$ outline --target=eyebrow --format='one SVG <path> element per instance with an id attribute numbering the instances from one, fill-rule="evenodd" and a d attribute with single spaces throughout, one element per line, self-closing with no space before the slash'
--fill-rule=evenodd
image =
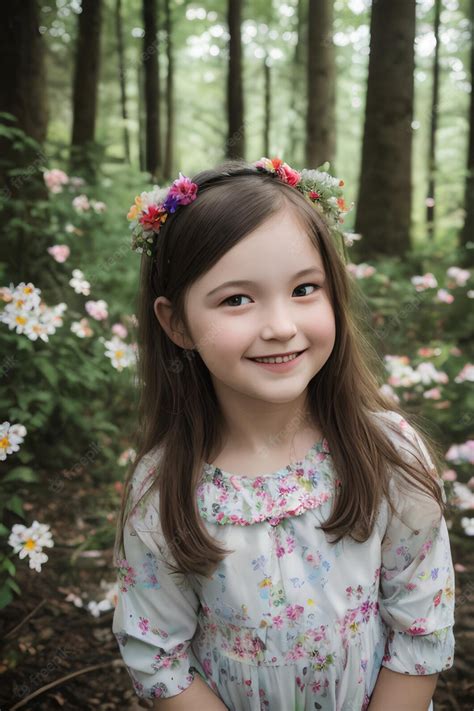
<path id="1" fill-rule="evenodd" d="M 206 295 L 209 297 L 226 287 L 235 286 L 255 286 L 255 282 L 248 280 L 234 280 L 225 282 L 212 290 Z M 296 273 L 291 280 L 292 281 L 300 277 L 317 272 L 324 277 L 324 273 L 323 270 L 316 266 L 314 267 L 306 268 Z"/>

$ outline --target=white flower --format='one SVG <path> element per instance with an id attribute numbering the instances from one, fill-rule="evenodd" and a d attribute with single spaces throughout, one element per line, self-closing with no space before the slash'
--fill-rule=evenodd
<path id="1" fill-rule="evenodd" d="M 124 368 L 136 363 L 136 358 L 135 351 L 132 346 L 125 343 L 119 338 L 114 336 L 110 341 L 104 341 L 105 349 L 106 347 L 105 355 L 111 359 L 113 367 L 120 371 Z"/>
<path id="2" fill-rule="evenodd" d="M 93 332 L 89 325 L 89 322 L 87 318 L 82 318 L 79 322 L 77 321 L 72 322 L 71 327 L 71 331 L 76 334 L 79 338 L 83 338 L 92 336 Z"/>
<path id="3" fill-rule="evenodd" d="M 396 393 L 393 389 L 389 384 L 383 384 L 379 389 L 379 390 L 384 396 L 388 397 L 398 403 L 400 402 L 400 399 Z"/>
<path id="4" fill-rule="evenodd" d="M 442 371 L 437 371 L 432 362 L 424 361 L 417 366 L 416 371 L 420 375 L 419 381 L 427 386 L 433 382 L 438 383 L 447 383 L 449 379 L 448 375 Z"/>
<path id="5" fill-rule="evenodd" d="M 27 432 L 26 428 L 20 424 L 10 425 L 10 422 L 4 421 L 0 426 L 0 460 L 4 461 L 8 455 L 18 451 L 19 449 L 19 445 L 23 442 Z"/>
<path id="6" fill-rule="evenodd" d="M 458 481 L 453 481 L 453 490 L 454 494 L 452 498 L 452 502 L 458 509 L 465 510 L 474 509 L 474 493 L 470 490 L 468 486 Z"/>
<path id="7" fill-rule="evenodd" d="M 462 517 L 461 520 L 461 524 L 463 528 L 466 535 L 470 536 L 474 536 L 474 518 Z"/>
<path id="8" fill-rule="evenodd" d="M 469 462 L 470 464 L 474 464 L 474 440 L 469 440 L 464 443 L 460 444 L 452 444 L 445 456 L 446 461 L 457 461 L 460 463 Z"/>
<path id="9" fill-rule="evenodd" d="M 78 269 L 74 269 L 72 273 L 73 278 L 69 280 L 69 283 L 73 288 L 76 293 L 85 295 L 89 295 L 91 286 L 89 282 L 85 280 L 82 271 Z"/>
<path id="10" fill-rule="evenodd" d="M 93 209 L 96 213 L 101 213 L 105 212 L 107 208 L 105 203 L 100 201 L 96 201 L 92 200 L 90 203 Z"/>
<path id="11" fill-rule="evenodd" d="M 447 271 L 447 275 L 455 280 L 457 286 L 465 286 L 466 282 L 470 279 L 470 271 L 459 268 L 460 267 L 452 266 Z"/>
<path id="12" fill-rule="evenodd" d="M 438 284 L 437 280 L 432 273 L 426 273 L 425 275 L 419 276 L 415 276 L 411 278 L 411 283 L 415 285 L 415 289 L 418 291 L 422 291 L 429 288 L 436 288 Z"/>
<path id="13" fill-rule="evenodd" d="M 77 212 L 81 213 L 85 212 L 89 210 L 91 206 L 88 199 L 86 195 L 82 194 L 75 197 L 72 201 L 72 205 Z"/>
<path id="14" fill-rule="evenodd" d="M 43 547 L 52 547 L 54 544 L 48 524 L 40 524 L 36 519 L 29 528 L 21 524 L 15 524 L 12 528 L 8 541 L 9 544 L 14 548 L 14 552 L 19 554 L 19 558 L 22 559 L 29 555 L 30 560 L 29 562 L 30 568 L 40 572 L 42 564 L 48 560 L 48 556 L 42 551 Z"/>
<path id="15" fill-rule="evenodd" d="M 459 383 L 467 381 L 474 382 L 474 364 L 467 363 L 460 372 L 454 379 L 456 383 Z"/>
<path id="16" fill-rule="evenodd" d="M 365 263 L 361 263 L 357 265 L 352 263 L 346 265 L 347 270 L 352 274 L 358 279 L 366 278 L 372 276 L 376 271 L 374 267 L 369 265 Z"/>
<path id="17" fill-rule="evenodd" d="M 124 450 L 119 457 L 118 462 L 119 466 L 125 466 L 129 461 L 134 462 L 136 457 L 136 451 L 132 448 L 127 448 L 129 449 Z"/>
<path id="18" fill-rule="evenodd" d="M 436 296 L 437 300 L 443 303 L 451 303 L 453 302 L 455 297 L 451 294 L 445 289 L 439 289 Z"/>

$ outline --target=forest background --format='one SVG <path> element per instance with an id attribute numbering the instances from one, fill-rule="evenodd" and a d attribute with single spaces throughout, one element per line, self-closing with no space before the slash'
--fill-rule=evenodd
<path id="1" fill-rule="evenodd" d="M 435 698 L 436 711 L 466 711 L 474 708 L 470 650 L 474 633 L 472 537 L 474 533 L 473 341 L 474 169 L 474 0 L 211 0 L 202 3 L 178 0 L 11 0 L 0 8 L 0 207 L 3 250 L 0 259 L 0 366 L 4 420 L 0 427 L 0 575 L 2 707 L 16 709 L 139 708 L 110 630 L 116 591 L 111 559 L 116 514 L 125 473 L 134 460 L 136 321 L 135 308 L 140 258 L 131 252 L 127 213 L 137 194 L 230 158 L 281 157 L 295 168 L 321 168 L 343 179 L 346 203 L 353 206 L 345 218 L 347 267 L 362 296 L 365 325 L 381 360 L 380 386 L 438 442 L 449 506 L 448 522 L 456 571 L 456 655 L 454 667 L 441 675 Z"/>

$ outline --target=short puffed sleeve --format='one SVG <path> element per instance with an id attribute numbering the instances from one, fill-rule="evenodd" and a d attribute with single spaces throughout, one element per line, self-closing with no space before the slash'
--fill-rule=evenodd
<path id="1" fill-rule="evenodd" d="M 392 498 L 396 511 L 389 519 L 382 543 L 379 607 L 382 618 L 389 630 L 382 665 L 395 672 L 413 675 L 433 674 L 453 667 L 455 642 L 453 633 L 455 594 L 455 580 L 447 524 L 436 501 L 429 495 L 403 483 L 395 476 L 390 483 Z M 400 447 L 413 464 L 417 455 L 433 471 L 433 463 L 418 433 L 403 418 L 399 418 L 400 427 L 408 437 L 409 442 L 400 442 Z M 443 500 L 446 500 L 442 480 L 433 472 L 443 492 Z"/>
<path id="2" fill-rule="evenodd" d="M 125 526 L 123 542 L 123 559 L 117 560 L 118 600 L 114 613 L 112 629 L 119 645 L 120 652 L 132 680 L 135 691 L 140 698 L 167 698 L 178 694 L 191 685 L 196 671 L 202 672 L 198 661 L 195 657 L 190 645 L 197 626 L 197 616 L 200 603 L 196 594 L 183 576 L 178 579 L 168 570 L 167 561 L 172 560 L 166 549 L 164 538 L 158 524 L 157 502 L 149 497 L 145 504 L 140 504 Z M 133 491 L 141 490 L 146 478 L 153 470 L 153 458 L 147 454 L 138 465 L 132 480 Z"/>

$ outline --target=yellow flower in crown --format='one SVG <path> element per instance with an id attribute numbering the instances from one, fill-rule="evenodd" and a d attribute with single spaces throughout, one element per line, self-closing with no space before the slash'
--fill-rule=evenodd
<path id="1" fill-rule="evenodd" d="M 127 215 L 128 220 L 132 220 L 137 219 L 138 216 L 142 209 L 142 200 L 141 196 L 136 196 L 135 199 L 134 203 L 131 207 Z"/>

